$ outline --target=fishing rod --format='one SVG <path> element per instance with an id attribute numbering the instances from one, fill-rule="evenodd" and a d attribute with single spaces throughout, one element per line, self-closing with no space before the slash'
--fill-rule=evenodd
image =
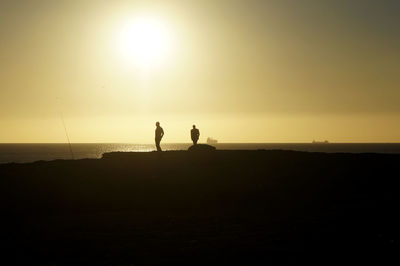
<path id="1" fill-rule="evenodd" d="M 64 119 L 63 113 L 61 112 L 60 111 L 61 117 L 61 118 L 63 125 L 67 140 L 69 145 L 69 149 L 71 154 L 71 157 L 74 161 L 74 154 L 72 148 L 72 147 L 69 136 L 66 125 Z"/>
<path id="2" fill-rule="evenodd" d="M 72 160 L 74 160 L 74 155 L 72 147 L 69 136 L 66 125 L 64 118 L 64 117 L 62 109 L 62 104 L 59 97 L 56 97 L 56 99 L 58 103 L 60 110 L 59 109 L 61 119 L 63 126 L 65 134 L 67 139 Z"/>

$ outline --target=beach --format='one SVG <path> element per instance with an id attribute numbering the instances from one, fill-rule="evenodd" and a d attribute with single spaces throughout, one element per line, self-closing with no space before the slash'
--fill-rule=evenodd
<path id="1" fill-rule="evenodd" d="M 15 163 L 0 165 L 1 189 L 3 259 L 15 264 L 32 263 L 44 264 L 205 265 L 215 264 L 230 265 L 298 264 L 303 261 L 310 264 L 367 263 L 385 264 L 398 261 L 399 235 L 397 212 L 399 200 L 397 171 L 400 155 L 367 153 L 359 154 L 253 150 L 218 150 L 206 152 L 172 151 L 162 152 L 121 152 L 107 153 L 100 159 L 58 160 L 19 164 Z"/>

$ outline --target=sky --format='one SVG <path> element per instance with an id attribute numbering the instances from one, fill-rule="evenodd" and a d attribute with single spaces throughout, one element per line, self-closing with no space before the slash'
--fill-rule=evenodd
<path id="1" fill-rule="evenodd" d="M 212 136 L 222 142 L 310 142 L 314 140 L 328 140 L 332 142 L 400 142 L 400 2 L 393 0 L 297 0 L 164 1 L 40 0 L 34 1 L 0 0 L 0 143 L 66 142 L 63 118 L 71 141 L 87 143 L 100 142 L 153 143 L 155 122 L 159 120 L 165 132 L 164 143 L 190 142 L 190 129 L 194 123 L 201 130 L 200 143 Z"/>

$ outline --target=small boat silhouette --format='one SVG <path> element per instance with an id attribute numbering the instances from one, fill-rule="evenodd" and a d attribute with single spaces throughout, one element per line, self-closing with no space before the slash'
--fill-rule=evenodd
<path id="1" fill-rule="evenodd" d="M 208 137 L 207 140 L 207 144 L 215 144 L 219 142 L 217 140 L 210 137 Z"/>
<path id="2" fill-rule="evenodd" d="M 322 141 L 317 141 L 313 140 L 312 143 L 315 144 L 329 144 L 329 141 L 328 140 Z"/>

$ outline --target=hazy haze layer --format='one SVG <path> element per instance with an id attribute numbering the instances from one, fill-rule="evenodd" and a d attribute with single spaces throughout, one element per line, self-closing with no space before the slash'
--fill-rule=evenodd
<path id="1" fill-rule="evenodd" d="M 188 142 L 191 125 L 196 124 L 201 132 L 201 141 L 210 135 L 223 142 L 307 142 L 315 139 L 342 142 L 398 142 L 400 138 L 400 15 L 400 2 L 389 0 L 352 0 L 215 1 L 10 1 L 2 0 L 0 6 L 0 142 L 66 142 L 60 113 L 63 113 L 72 142 L 122 142 L 151 143 L 153 139 L 155 121 L 160 121 L 165 131 L 165 142 Z M 142 69 L 133 62 L 121 59 L 117 51 L 117 35 L 126 20 L 142 15 L 160 18 L 169 29 L 173 40 L 173 48 L 167 60 L 151 69 Z"/>

